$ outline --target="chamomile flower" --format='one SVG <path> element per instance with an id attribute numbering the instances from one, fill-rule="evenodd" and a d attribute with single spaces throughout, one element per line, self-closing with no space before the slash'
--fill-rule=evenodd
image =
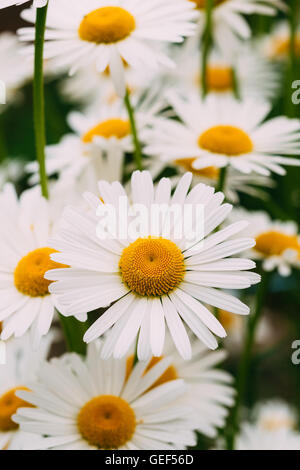
<path id="1" fill-rule="evenodd" d="M 26 436 L 20 429 L 18 424 L 13 421 L 12 417 L 19 407 L 29 407 L 32 405 L 17 397 L 14 393 L 18 390 L 25 390 L 29 382 L 35 379 L 35 375 L 42 362 L 45 360 L 48 354 L 51 341 L 51 336 L 43 340 L 38 351 L 33 352 L 30 337 L 27 333 L 22 338 L 9 341 L 6 345 L 6 363 L 0 366 L 0 450 L 18 448 L 20 448 L 22 441 Z"/>
<path id="2" fill-rule="evenodd" d="M 110 182 L 121 181 L 123 172 L 125 154 L 133 151 L 131 128 L 127 113 L 122 101 L 118 99 L 115 103 L 104 105 L 106 104 L 98 102 L 84 113 L 73 112 L 69 115 L 68 122 L 74 133 L 64 136 L 60 143 L 47 147 L 46 152 L 46 169 L 49 176 L 56 174 L 66 180 L 76 180 L 81 188 L 93 190 L 94 186 L 88 186 L 93 178 L 96 183 L 100 178 Z M 140 105 L 136 105 L 136 119 L 138 127 L 141 132 L 151 123 L 157 110 L 157 104 L 146 100 Z M 38 163 L 33 162 L 27 166 L 28 171 L 38 173 Z M 133 103 L 137 103 L 137 96 L 133 99 Z"/>
<path id="3" fill-rule="evenodd" d="M 180 180 L 171 198 L 171 180 L 163 178 L 155 189 L 149 172 L 134 172 L 131 182 L 131 195 L 129 200 L 119 182 L 110 183 L 99 181 L 99 194 L 95 196 L 91 194 L 86 195 L 94 210 L 94 214 L 86 214 L 74 208 L 67 208 L 62 219 L 63 228 L 51 242 L 52 248 L 61 251 L 50 256 L 53 261 L 67 264 L 71 268 L 51 270 L 45 275 L 48 280 L 56 281 L 49 287 L 67 314 L 72 315 L 110 306 L 105 313 L 87 331 L 84 340 L 90 342 L 101 336 L 114 325 L 110 338 L 110 353 L 117 358 L 125 355 L 139 333 L 138 354 L 140 360 L 147 359 L 149 352 L 155 356 L 162 355 L 164 343 L 166 322 L 179 353 L 186 359 L 191 358 L 192 350 L 183 322 L 210 348 L 217 348 L 217 342 L 211 331 L 222 338 L 226 335 L 225 330 L 203 303 L 226 309 L 238 314 L 249 314 L 249 308 L 236 298 L 219 290 L 223 288 L 246 288 L 260 280 L 258 275 L 247 270 L 256 267 L 252 261 L 226 258 L 254 245 L 254 239 L 237 238 L 227 241 L 245 227 L 243 223 L 239 223 L 217 233 L 213 233 L 230 213 L 232 206 L 223 203 L 224 195 L 205 185 L 197 185 L 188 195 L 192 174 L 187 174 Z M 100 218 L 95 213 L 109 208 L 113 217 L 114 233 L 103 234 L 99 228 Z M 145 216 L 143 228 L 135 227 L 132 218 L 136 207 L 141 207 Z M 200 203 L 203 214 L 183 216 L 188 203 L 191 208 Z M 154 212 L 167 207 L 166 215 L 162 217 L 153 215 L 154 223 L 151 228 L 148 223 Z M 177 208 L 176 220 L 171 221 L 173 209 Z M 202 228 L 199 232 L 196 227 L 199 222 Z M 121 200 L 123 209 L 119 206 Z"/>
<path id="4" fill-rule="evenodd" d="M 163 357 L 153 357 L 148 366 L 149 370 L 165 357 L 171 358 L 171 364 L 152 386 L 152 388 L 176 379 L 183 379 L 187 385 L 187 391 L 181 401 L 189 404 L 193 410 L 193 417 L 195 429 L 208 437 L 213 438 L 217 436 L 217 428 L 223 428 L 228 412 L 228 408 L 234 404 L 234 390 L 231 385 L 233 380 L 232 376 L 218 367 L 221 362 L 226 358 L 226 353 L 222 350 L 212 352 L 198 342 L 195 337 L 191 338 L 191 342 L 193 351 L 193 359 L 188 362 L 183 360 L 175 349 L 172 339 L 167 334 Z M 128 370 L 132 369 L 133 355 L 128 357 Z M 104 342 L 104 351 L 106 347 Z"/>
<path id="5" fill-rule="evenodd" d="M 20 337 L 30 328 L 34 346 L 37 346 L 42 336 L 48 333 L 55 310 L 53 298 L 48 291 L 49 281 L 44 279 L 44 274 L 49 268 L 61 266 L 50 259 L 50 254 L 55 251 L 48 246 L 48 239 L 55 229 L 54 220 L 57 220 L 57 212 L 55 216 L 49 204 L 40 194 L 40 189 L 36 188 L 23 192 L 19 201 L 12 186 L 6 186 L 0 197 L 0 210 L 2 222 L 0 232 L 1 259 L 0 266 L 0 295 L 1 299 L 0 314 L 0 321 L 4 322 L 0 339 L 5 340 L 13 336 Z"/>
<path id="6" fill-rule="evenodd" d="M 1 63 L 0 88 L 0 112 L 5 109 L 5 104 L 8 105 L 18 100 L 20 96 L 20 89 L 32 75 L 30 63 L 20 59 L 20 45 L 17 36 L 8 32 L 0 33 L 0 59 Z M 2 90 L 1 83 L 5 84 L 5 90 Z"/>
<path id="7" fill-rule="evenodd" d="M 31 384 L 31 392 L 27 391 L 18 392 L 18 396 L 35 406 L 35 408 L 20 409 L 14 419 L 20 426 L 23 431 L 39 434 L 43 439 L 40 444 L 42 449 L 70 450 L 121 450 L 184 449 L 195 444 L 190 409 L 178 401 L 185 394 L 186 387 L 183 380 L 173 380 L 151 389 L 154 384 L 170 365 L 170 361 L 167 357 L 147 371 L 148 362 L 138 363 L 127 380 L 127 360 L 101 359 L 99 345 L 94 344 L 89 346 L 86 360 L 74 354 L 45 364 L 39 371 L 38 382 Z"/>
<path id="8" fill-rule="evenodd" d="M 46 58 L 56 58 L 58 63 L 63 64 L 70 69 L 71 74 L 90 63 L 95 63 L 98 71 L 102 72 L 109 68 L 116 90 L 122 98 L 125 93 L 124 62 L 134 68 L 169 66 L 174 66 L 173 62 L 163 53 L 158 50 L 151 49 L 151 44 L 159 42 L 172 43 L 182 42 L 185 36 L 189 36 L 194 33 L 196 27 L 193 20 L 198 16 L 191 3 L 184 0 L 177 0 L 175 7 L 173 0 L 144 0 L 142 4 L 136 0 L 87 0 L 83 2 L 79 0 L 72 0 L 72 15 L 70 15 L 70 5 L 69 0 L 52 0 L 49 5 L 46 36 L 45 53 Z M 33 28 L 23 28 L 20 32 L 22 40 L 33 41 Z M 26 10 L 23 14 L 23 18 L 32 23 L 36 20 L 33 10 Z"/>
<path id="9" fill-rule="evenodd" d="M 245 233 L 255 238 L 256 244 L 254 248 L 246 254 L 253 259 L 261 260 L 263 269 L 267 271 L 277 270 L 281 276 L 290 276 L 293 267 L 300 269 L 300 239 L 298 227 L 296 223 L 292 221 L 283 222 L 279 221 L 272 221 L 268 214 L 264 212 L 248 212 L 242 209 L 237 209 L 231 212 L 230 218 L 231 222 L 239 220 L 248 220 L 249 224 Z"/>
<path id="10" fill-rule="evenodd" d="M 253 414 L 256 423 L 261 429 L 272 432 L 277 431 L 281 429 L 290 430 L 296 429 L 298 420 L 296 412 L 294 408 L 290 405 L 284 401 L 279 399 L 273 399 L 256 405 Z"/>
<path id="11" fill-rule="evenodd" d="M 237 94 L 241 99 L 250 98 L 262 100 L 271 100 L 277 96 L 281 81 L 280 71 L 277 66 L 266 59 L 255 44 L 248 43 L 239 47 L 231 57 L 227 54 L 226 56 L 217 50 L 213 50 L 209 57 L 206 75 L 207 93 L 216 93 L 219 97 L 225 94 L 233 96 Z M 186 93 L 196 92 L 198 95 L 202 85 L 201 56 L 201 52 L 199 49 L 199 42 L 194 38 L 190 38 L 183 47 L 178 50 L 176 57 L 176 62 L 178 66 L 174 72 L 168 77 L 168 81 L 172 83 Z"/>
<path id="12" fill-rule="evenodd" d="M 234 48 L 239 46 L 242 40 L 251 38 L 251 28 L 243 15 L 261 14 L 270 16 L 275 15 L 278 9 L 286 9 L 285 3 L 280 0 L 213 0 L 212 23 L 212 32 L 215 45 L 226 54 Z M 200 15 L 199 20 L 199 34 L 202 35 L 205 29 L 206 21 L 206 0 L 189 0 L 194 4 Z"/>
<path id="13" fill-rule="evenodd" d="M 269 59 L 276 61 L 287 60 L 290 55 L 291 44 L 290 35 L 290 24 L 286 21 L 282 21 L 277 24 L 271 32 L 262 42 L 262 50 Z M 294 50 L 296 58 L 300 58 L 300 26 L 296 30 L 295 37 Z"/>
<path id="14" fill-rule="evenodd" d="M 241 102 L 225 96 L 221 99 L 211 93 L 203 103 L 197 95 L 191 94 L 184 99 L 179 94 L 171 92 L 169 96 L 169 100 L 182 122 L 164 118 L 158 119 L 144 137 L 148 144 L 145 149 L 146 154 L 159 156 L 165 161 L 173 161 L 177 159 L 194 159 L 192 165 L 196 169 L 201 169 L 212 166 L 219 167 L 231 166 L 242 173 L 248 174 L 252 172 L 268 177 L 273 172 L 281 175 L 285 174 L 284 165 L 300 165 L 300 160 L 282 155 L 300 155 L 300 120 L 287 118 L 283 116 L 264 121 L 272 108 L 269 103 L 247 100 Z"/>
<path id="15" fill-rule="evenodd" d="M 255 424 L 249 424 L 247 423 L 242 426 L 241 434 L 237 437 L 236 446 L 236 450 L 300 450 L 300 434 L 283 428 L 271 432 L 263 429 L 259 426 Z"/>

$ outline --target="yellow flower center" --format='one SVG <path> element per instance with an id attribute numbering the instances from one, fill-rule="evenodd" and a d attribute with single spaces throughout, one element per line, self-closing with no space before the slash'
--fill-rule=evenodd
<path id="1" fill-rule="evenodd" d="M 285 250 L 290 249 L 294 250 L 298 252 L 298 257 L 300 260 L 300 244 L 296 235 L 289 235 L 279 232 L 270 230 L 272 231 L 265 232 L 257 236 L 255 249 L 262 254 L 266 256 L 272 256 L 281 255 Z"/>
<path id="2" fill-rule="evenodd" d="M 218 318 L 225 330 L 230 330 L 234 325 L 235 324 L 235 320 L 237 316 L 225 310 L 219 309 L 218 310 Z"/>
<path id="3" fill-rule="evenodd" d="M 19 398 L 14 393 L 19 390 L 29 390 L 25 387 L 17 387 L 8 391 L 4 395 L 0 396 L 0 432 L 5 432 L 12 431 L 18 429 L 19 425 L 13 422 L 11 418 L 17 412 L 18 408 L 25 407 L 32 407 L 34 406 L 25 401 Z"/>
<path id="4" fill-rule="evenodd" d="M 209 129 L 199 136 L 198 143 L 199 147 L 210 152 L 230 156 L 239 156 L 251 152 L 253 149 L 253 144 L 249 136 L 241 129 L 233 126 L 219 125 Z"/>
<path id="5" fill-rule="evenodd" d="M 204 9 L 206 6 L 206 0 L 189 0 L 196 4 L 196 8 L 200 9 Z M 220 4 L 225 2 L 227 0 L 213 0 L 213 6 L 215 7 L 220 5 Z"/>
<path id="6" fill-rule="evenodd" d="M 175 165 L 177 165 L 181 167 L 186 171 L 193 173 L 195 176 L 207 178 L 215 180 L 218 180 L 220 171 L 219 168 L 212 166 L 207 167 L 200 169 L 195 169 L 193 166 L 194 161 L 198 159 L 195 158 L 185 158 L 181 159 L 178 159 L 174 161 Z"/>
<path id="7" fill-rule="evenodd" d="M 206 80 L 207 86 L 209 91 L 214 92 L 224 92 L 233 90 L 233 70 L 229 67 L 219 67 L 208 67 L 206 74 Z"/>
<path id="8" fill-rule="evenodd" d="M 19 292 L 30 297 L 42 297 L 48 294 L 48 288 L 51 282 L 44 278 L 44 274 L 49 270 L 58 268 L 69 267 L 55 262 L 50 259 L 50 255 L 57 251 L 50 248 L 46 247 L 37 249 L 29 253 L 20 260 L 14 271 L 14 283 Z"/>
<path id="9" fill-rule="evenodd" d="M 92 42 L 98 44 L 110 44 L 118 42 L 125 39 L 127 37 L 135 30 L 136 25 L 135 18 L 126 10 L 120 7 L 114 6 L 109 7 L 102 7 L 91 12 L 84 17 L 79 27 L 78 33 L 80 38 L 85 41 Z"/>
<path id="10" fill-rule="evenodd" d="M 262 420 L 260 424 L 261 424 L 262 428 L 268 431 L 276 431 L 282 429 L 292 429 L 296 426 L 294 420 L 288 417 L 278 417 L 274 416 L 276 417 L 266 417 Z"/>
<path id="11" fill-rule="evenodd" d="M 108 450 L 113 449 L 117 449 L 127 443 L 132 437 L 136 428 L 136 420 L 134 411 L 126 401 L 119 397 L 110 395 L 102 395 L 92 399 L 87 403 L 83 407 L 79 412 L 77 420 L 78 428 L 83 438 L 87 440 L 89 444 L 99 448 Z"/>
<path id="12" fill-rule="evenodd" d="M 166 295 L 180 284 L 183 279 L 185 273 L 184 258 L 181 251 L 174 242 L 163 238 L 150 238 L 139 238 L 123 250 L 119 265 L 123 282 L 135 293 L 142 296 L 159 296 Z"/>
<path id="13" fill-rule="evenodd" d="M 154 388 L 159 386 L 170 381 L 178 379 L 178 375 L 176 369 L 173 365 L 170 365 L 165 371 L 155 382 L 147 391 L 149 391 Z M 129 356 L 127 360 L 126 371 L 126 380 L 128 379 L 131 373 L 133 368 L 133 364 L 134 356 L 132 355 L 130 356 Z M 164 358 L 162 357 L 152 357 L 152 358 L 147 367 L 144 373 L 144 375 L 153 367 Z"/>
<path id="14" fill-rule="evenodd" d="M 81 138 L 84 143 L 91 143 L 94 137 L 103 137 L 107 139 L 114 137 L 118 139 L 121 139 L 125 137 L 130 134 L 130 125 L 129 121 L 124 120 L 116 118 L 114 118 L 102 122 L 97 125 L 90 130 Z"/>
<path id="15" fill-rule="evenodd" d="M 273 53 L 274 57 L 279 56 L 285 56 L 289 55 L 291 47 L 291 43 L 290 38 L 285 38 L 287 39 L 278 39 L 274 41 L 274 51 Z M 300 57 L 300 34 L 296 36 L 294 42 L 294 50 L 296 57 Z"/>

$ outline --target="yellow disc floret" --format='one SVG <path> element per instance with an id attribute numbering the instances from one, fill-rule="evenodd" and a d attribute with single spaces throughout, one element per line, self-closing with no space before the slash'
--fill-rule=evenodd
<path id="1" fill-rule="evenodd" d="M 285 57 L 289 55 L 291 48 L 291 42 L 290 38 L 282 39 L 282 38 L 274 41 L 272 57 L 276 58 L 277 56 L 281 56 Z M 300 34 L 295 35 L 294 44 L 294 52 L 295 56 L 299 58 L 300 56 Z"/>
<path id="2" fill-rule="evenodd" d="M 102 122 L 98 124 L 87 132 L 82 138 L 83 143 L 91 143 L 94 137 L 102 137 L 108 139 L 114 137 L 118 139 L 121 139 L 125 137 L 130 134 L 130 125 L 129 121 L 124 120 L 116 118 L 114 118 Z"/>
<path id="3" fill-rule="evenodd" d="M 44 274 L 49 270 L 59 268 L 68 267 L 50 259 L 50 255 L 57 251 L 50 248 L 46 247 L 44 248 L 39 248 L 29 253 L 20 260 L 14 271 L 14 283 L 19 292 L 30 297 L 42 297 L 48 294 L 48 288 L 51 282 L 44 278 Z"/>
<path id="4" fill-rule="evenodd" d="M 135 293 L 142 296 L 159 296 L 166 295 L 179 285 L 183 279 L 185 273 L 184 258 L 181 251 L 174 242 L 163 238 L 150 238 L 139 238 L 123 250 L 119 265 L 123 282 Z"/>
<path id="5" fill-rule="evenodd" d="M 176 368 L 172 365 L 170 365 L 160 377 L 156 380 L 154 384 L 151 385 L 147 391 L 151 390 L 152 389 L 170 381 L 178 379 L 179 377 L 177 373 Z M 132 371 L 133 367 L 134 356 L 132 355 L 128 357 L 126 367 L 126 380 L 128 379 Z M 162 357 L 152 357 L 144 373 L 144 375 L 151 369 L 159 362 L 164 358 Z"/>
<path id="6" fill-rule="evenodd" d="M 206 80 L 208 91 L 215 92 L 223 92 L 232 91 L 234 86 L 233 72 L 230 67 L 218 67 L 208 66 L 206 73 Z"/>
<path id="7" fill-rule="evenodd" d="M 12 421 L 12 416 L 17 412 L 18 408 L 25 407 L 32 407 L 34 406 L 25 401 L 19 398 L 14 393 L 19 390 L 29 390 L 25 387 L 17 387 L 8 391 L 4 395 L 0 396 L 0 432 L 5 432 L 12 431 L 18 429 L 19 425 Z"/>
<path id="8" fill-rule="evenodd" d="M 84 405 L 80 411 L 77 420 L 78 428 L 83 438 L 87 440 L 89 444 L 97 447 L 100 449 L 117 449 L 125 445 L 132 437 L 135 431 L 136 425 L 136 420 L 134 411 L 126 401 L 119 397 L 110 395 L 102 395 L 94 398 Z"/>
<path id="9" fill-rule="evenodd" d="M 256 243 L 255 250 L 256 250 L 265 256 L 280 256 L 285 251 L 289 249 L 295 250 L 298 254 L 298 258 L 300 259 L 300 244 L 297 236 L 285 234 L 274 230 L 272 230 L 262 233 L 256 237 Z"/>
<path id="10" fill-rule="evenodd" d="M 109 6 L 97 9 L 87 14 L 83 19 L 79 27 L 78 32 L 79 36 L 82 40 L 99 44 L 110 44 L 118 42 L 125 39 L 127 37 L 135 30 L 136 25 L 135 18 L 126 9 L 116 6 Z"/>
<path id="11" fill-rule="evenodd" d="M 186 171 L 193 173 L 195 176 L 212 179 L 213 180 L 218 180 L 220 172 L 220 169 L 214 166 L 211 166 L 199 169 L 195 169 L 192 164 L 198 159 L 196 158 L 181 158 L 183 159 L 178 159 L 174 161 L 175 165 L 177 165 L 181 167 Z"/>
<path id="12" fill-rule="evenodd" d="M 198 143 L 199 147 L 210 152 L 230 156 L 237 156 L 251 152 L 253 149 L 253 144 L 247 133 L 241 129 L 233 126 L 225 125 L 218 125 L 220 126 L 215 126 L 207 130 L 199 136 Z"/>

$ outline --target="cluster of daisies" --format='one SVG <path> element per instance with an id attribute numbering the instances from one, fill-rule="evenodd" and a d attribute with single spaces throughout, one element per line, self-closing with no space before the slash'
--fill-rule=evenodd
<path id="1" fill-rule="evenodd" d="M 247 289 L 255 292 L 265 272 L 274 272 L 285 278 L 300 266 L 300 242 L 298 226 L 292 221 L 274 221 L 266 212 L 248 212 L 239 205 L 241 194 L 264 200 L 275 183 L 273 176 L 284 177 L 287 166 L 300 166 L 300 120 L 272 114 L 273 102 L 282 87 L 282 62 L 287 59 L 291 49 L 290 29 L 283 19 L 268 36 L 252 40 L 249 15 L 286 16 L 286 3 L 279 0 L 212 0 L 208 10 L 206 0 L 71 0 L 50 0 L 18 1 L 0 0 L 0 23 L 3 8 L 28 3 L 20 13 L 24 24 L 17 34 L 0 33 L 1 80 L 6 84 L 6 105 L 0 105 L 0 118 L 10 106 L 22 107 L 22 87 L 33 80 L 36 24 L 42 10 L 46 18 L 44 53 L 45 86 L 54 79 L 62 99 L 73 107 L 67 118 L 68 132 L 58 142 L 45 147 L 45 169 L 49 198 L 42 192 L 40 164 L 36 161 L 25 164 L 4 154 L 0 169 L 0 346 L 5 345 L 5 359 L 0 367 L 0 450 L 183 449 L 197 447 L 199 434 L 206 437 L 212 448 L 226 448 L 225 440 L 219 437 L 237 397 L 233 377 L 222 365 L 228 354 L 239 355 L 244 343 L 248 316 L 254 308 Z M 300 449 L 297 412 L 283 401 L 274 401 L 258 404 L 246 423 L 241 423 L 236 438 L 235 449 Z M 135 206 L 144 207 L 147 221 L 153 207 L 162 211 L 154 231 L 149 222 L 146 230 L 121 234 L 124 227 L 130 227 Z M 273 344 L 275 327 L 263 317 L 256 332 L 255 347 Z M 112 236 L 99 237 L 99 214 L 109 206 L 116 215 Z M 202 60 L 209 26 L 211 43 L 207 60 Z M 61 355 L 53 354 L 53 345 L 67 345 L 68 352 Z M 295 32 L 295 56 L 300 55 L 300 33 Z M 20 192 L 20 181 L 26 179 L 26 187 Z M 182 215 L 188 206 L 191 220 Z M 174 206 L 181 210 L 174 219 Z M 195 231 L 201 217 L 201 231 Z"/>

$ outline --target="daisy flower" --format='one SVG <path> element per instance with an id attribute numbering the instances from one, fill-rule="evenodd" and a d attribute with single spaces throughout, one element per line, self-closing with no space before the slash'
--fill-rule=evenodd
<path id="1" fill-rule="evenodd" d="M 175 7 L 173 0 L 144 0 L 141 5 L 140 0 L 87 0 L 83 2 L 79 0 L 72 0 L 72 15 L 70 15 L 70 5 L 69 0 L 52 0 L 49 5 L 48 13 L 45 50 L 45 58 L 56 58 L 57 62 L 70 68 L 71 75 L 82 67 L 86 67 L 88 63 L 95 63 L 98 71 L 103 72 L 109 67 L 112 79 L 119 95 L 123 97 L 125 93 L 124 62 L 135 68 L 169 66 L 174 66 L 173 62 L 163 53 L 158 50 L 154 50 L 152 46 L 153 42 L 178 43 L 182 42 L 185 36 L 193 35 L 196 27 L 193 21 L 198 15 L 191 3 L 184 0 L 177 0 Z M 32 41 L 34 32 L 33 28 L 22 28 L 20 32 L 22 40 Z M 35 20 L 34 11 L 30 9 L 22 13 L 23 18 L 33 24 Z"/>
<path id="2" fill-rule="evenodd" d="M 212 352 L 196 340 L 196 337 L 191 337 L 191 341 L 193 353 L 193 359 L 188 362 L 183 360 L 176 350 L 173 341 L 167 334 L 163 357 L 152 357 L 148 367 L 149 370 L 160 361 L 164 357 L 171 358 L 171 364 L 152 387 L 158 386 L 175 379 L 183 379 L 187 385 L 187 391 L 182 401 L 188 403 L 193 410 L 193 417 L 195 429 L 210 438 L 215 438 L 217 434 L 217 428 L 223 428 L 228 414 L 228 407 L 232 406 L 234 402 L 234 390 L 231 385 L 233 380 L 231 375 L 219 368 L 219 364 L 226 358 L 226 352 L 222 350 Z M 132 371 L 133 355 L 128 357 L 127 363 L 128 371 Z M 103 348 L 105 353 L 106 346 L 104 342 Z M 107 342 L 109 342 L 109 333 Z"/>
<path id="3" fill-rule="evenodd" d="M 226 335 L 224 328 L 203 304 L 207 303 L 240 314 L 249 314 L 249 308 L 233 296 L 223 293 L 219 288 L 246 288 L 260 280 L 258 275 L 247 270 L 256 267 L 252 261 L 226 258 L 254 245 L 254 240 L 247 238 L 227 240 L 243 229 L 245 223 L 239 223 L 214 234 L 215 229 L 225 220 L 232 208 L 229 204 L 223 204 L 224 194 L 214 192 L 213 188 L 199 184 L 188 195 L 192 174 L 186 174 L 179 182 L 171 198 L 171 180 L 163 178 L 155 189 L 149 172 L 134 172 L 131 181 L 131 195 L 129 199 L 120 183 L 99 182 L 99 195 L 86 194 L 94 210 L 94 214 L 87 214 L 74 208 L 66 209 L 62 222 L 64 227 L 51 242 L 51 246 L 61 252 L 50 256 L 53 261 L 67 264 L 71 268 L 51 270 L 45 275 L 48 280 L 57 281 L 51 284 L 50 289 L 66 313 L 72 315 L 111 305 L 105 313 L 87 331 L 84 340 L 89 343 L 99 337 L 115 324 L 111 334 L 110 351 L 116 358 L 124 356 L 138 335 L 138 355 L 140 360 L 147 359 L 149 350 L 154 356 L 160 356 L 163 350 L 166 322 L 179 353 L 186 359 L 190 359 L 192 354 L 190 342 L 182 321 L 210 348 L 217 348 L 217 342 L 211 331 L 222 338 Z M 159 217 L 158 225 L 125 231 L 132 223 L 132 210 L 139 206 L 148 219 L 158 209 L 167 208 L 166 217 Z M 107 237 L 97 236 L 100 221 L 95 212 L 105 209 L 107 204 L 116 216 L 114 220 L 116 231 Z M 187 217 L 182 214 L 187 206 L 194 208 L 199 203 L 204 216 Z M 203 233 L 197 235 L 193 241 L 189 237 L 198 222 L 203 222 Z M 172 212 L 175 206 L 180 212 L 172 222 Z M 120 199 L 129 210 L 119 209 Z M 187 229 L 188 219 L 192 227 Z"/>
<path id="4" fill-rule="evenodd" d="M 55 251 L 48 246 L 48 239 L 54 228 L 53 220 L 57 220 L 48 202 L 40 194 L 40 187 L 24 192 L 19 201 L 12 186 L 6 186 L 0 197 L 0 209 L 2 221 L 0 232 L 1 259 L 0 266 L 0 295 L 1 299 L 0 314 L 0 319 L 3 323 L 3 329 L 1 335 L 1 340 L 6 340 L 12 336 L 21 337 L 27 330 L 31 329 L 33 344 L 37 346 L 42 336 L 48 333 L 54 313 L 54 299 L 48 292 L 49 281 L 44 279 L 44 274 L 48 269 L 61 266 L 50 259 L 50 254 Z"/>
<path id="5" fill-rule="evenodd" d="M 293 221 L 284 222 L 271 220 L 268 214 L 264 212 L 248 212 L 242 209 L 237 209 L 232 211 L 229 219 L 232 223 L 241 220 L 248 220 L 249 225 L 244 233 L 255 238 L 256 242 L 255 246 L 251 251 L 247 253 L 252 259 L 261 260 L 263 269 L 267 271 L 277 270 L 281 276 L 290 276 L 293 267 L 300 268 L 300 239 L 298 225 Z"/>
<path id="6" fill-rule="evenodd" d="M 158 119 L 144 137 L 148 144 L 145 149 L 146 154 L 159 156 L 166 161 L 173 161 L 177 159 L 194 159 L 192 164 L 195 169 L 200 169 L 212 166 L 221 167 L 231 166 L 242 173 L 248 174 L 253 172 L 267 177 L 273 172 L 281 175 L 285 174 L 284 165 L 300 165 L 300 159 L 286 157 L 282 155 L 300 155 L 300 120 L 287 118 L 283 116 L 265 120 L 271 109 L 271 104 L 249 100 L 241 102 L 227 96 L 220 98 L 211 93 L 203 103 L 197 95 L 191 94 L 184 99 L 178 93 L 169 92 L 169 100 L 182 122 L 164 118 Z"/>
<path id="7" fill-rule="evenodd" d="M 178 401 L 185 393 L 186 387 L 183 380 L 173 380 L 151 389 L 154 384 L 170 365 L 170 361 L 167 357 L 147 371 L 149 361 L 137 364 L 127 380 L 127 359 L 117 360 L 101 360 L 99 344 L 89 345 L 86 360 L 75 354 L 44 364 L 39 373 L 37 382 L 31 384 L 31 391 L 19 391 L 18 396 L 35 406 L 35 408 L 20 409 L 13 419 L 18 423 L 23 431 L 39 434 L 43 439 L 40 444 L 42 449 L 70 450 L 141 450 L 184 449 L 195 444 L 195 436 L 193 432 L 191 415 L 188 407 Z"/>
<path id="8" fill-rule="evenodd" d="M 281 84 L 281 78 L 280 71 L 277 66 L 266 59 L 255 44 L 248 43 L 239 47 L 231 57 L 227 54 L 226 56 L 219 51 L 215 49 L 210 54 L 207 66 L 206 77 L 207 93 L 216 93 L 219 97 L 226 93 L 233 96 L 238 92 L 240 99 L 250 98 L 262 100 L 271 100 L 277 96 L 279 88 Z M 167 77 L 168 81 L 179 88 L 185 93 L 195 92 L 199 94 L 202 84 L 201 57 L 201 52 L 199 49 L 199 42 L 192 38 L 177 52 L 176 59 L 178 66 L 174 72 Z"/>
<path id="9" fill-rule="evenodd" d="M 300 450 L 300 434 L 283 428 L 271 432 L 263 429 L 255 424 L 249 424 L 247 423 L 242 426 L 242 430 L 236 441 L 236 450 Z"/>
<path id="10" fill-rule="evenodd" d="M 290 430 L 296 429 L 298 421 L 296 411 L 293 407 L 284 401 L 280 399 L 274 399 L 259 404 L 255 406 L 253 413 L 254 418 L 256 423 L 261 429 L 272 432 L 277 431 L 281 429 Z"/>
<path id="11" fill-rule="evenodd" d="M 12 415 L 16 412 L 19 407 L 30 407 L 31 405 L 20 398 L 16 397 L 15 392 L 19 390 L 26 390 L 29 382 L 35 379 L 35 375 L 42 362 L 46 359 L 49 351 L 51 340 L 51 335 L 43 340 L 38 351 L 33 352 L 30 337 L 27 333 L 21 339 L 13 339 L 6 343 L 6 363 L 0 366 L 0 450 L 8 449 L 19 448 L 25 435 L 20 429 L 18 424 L 12 420 Z M 30 433 L 30 438 L 34 437 Z"/>
<path id="12" fill-rule="evenodd" d="M 19 1 L 11 0 L 1 0 L 0 9 L 6 8 L 12 6 L 16 6 L 21 5 L 28 2 L 30 0 L 17 0 Z M 48 0 L 34 0 L 33 2 L 33 6 L 36 8 L 40 8 L 46 6 Z"/>
<path id="13" fill-rule="evenodd" d="M 271 32 L 262 42 L 262 50 L 269 59 L 274 60 L 285 60 L 289 58 L 291 46 L 290 37 L 291 35 L 289 22 L 285 21 L 280 21 L 282 22 L 277 23 Z M 298 26 L 295 33 L 295 41 L 294 50 L 296 58 L 300 58 L 300 26 Z"/>
<path id="14" fill-rule="evenodd" d="M 284 2 L 280 0 L 213 0 L 212 23 L 212 34 L 216 47 L 226 54 L 234 48 L 239 46 L 242 40 L 250 39 L 251 35 L 251 28 L 243 15 L 247 15 L 258 14 L 271 16 L 276 15 L 278 9 L 286 10 L 286 6 Z M 206 22 L 206 0 L 190 0 L 195 6 L 200 15 L 199 20 L 199 34 L 202 36 L 205 30 Z"/>
<path id="15" fill-rule="evenodd" d="M 125 159 L 125 154 L 134 152 L 130 124 L 127 113 L 122 101 L 119 99 L 112 104 L 96 103 L 84 113 L 72 112 L 68 118 L 69 124 L 74 133 L 64 136 L 59 143 L 46 148 L 46 170 L 49 176 L 57 174 L 66 181 L 76 179 L 81 188 L 93 190 L 94 186 L 87 186 L 93 181 L 103 179 L 110 182 L 122 180 L 123 170 Z M 146 127 L 152 122 L 155 114 L 159 108 L 157 104 L 152 102 L 152 98 L 146 99 L 140 104 L 137 96 L 132 100 L 136 105 L 136 119 L 139 131 L 143 132 Z M 28 172 L 34 172 L 36 176 L 30 181 L 35 182 L 38 177 L 38 164 L 34 162 L 27 166 Z"/>
<path id="16" fill-rule="evenodd" d="M 2 66 L 1 65 L 0 86 L 0 112 L 5 109 L 5 103 L 9 104 L 17 100 L 20 96 L 20 89 L 32 75 L 31 63 L 20 59 L 20 45 L 17 37 L 13 34 L 8 32 L 0 33 L 0 59 Z M 2 81 L 5 84 L 4 103 L 2 101 L 2 92 L 1 85 Z"/>

